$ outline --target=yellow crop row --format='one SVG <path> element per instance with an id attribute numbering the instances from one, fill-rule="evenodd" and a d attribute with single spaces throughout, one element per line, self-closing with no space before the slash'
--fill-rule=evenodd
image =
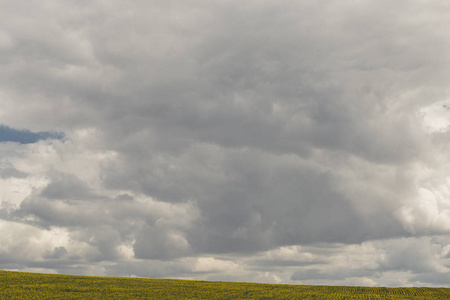
<path id="1" fill-rule="evenodd" d="M 323 286 L 290 285 L 224 282 L 131 278 L 99 277 L 64 275 L 42 274 L 4 271 L 0 271 L 0 299 L 212 299 L 334 299 L 338 300 L 345 299 L 450 299 L 450 288 L 402 288 Z"/>

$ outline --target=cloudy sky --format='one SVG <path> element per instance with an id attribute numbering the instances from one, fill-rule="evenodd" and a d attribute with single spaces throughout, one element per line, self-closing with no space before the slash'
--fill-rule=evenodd
<path id="1" fill-rule="evenodd" d="M 146 1 L 113 1 L 0 0 L 0 269 L 71 274 L 244 281 L 277 283 L 388 286 L 450 286 L 450 50 L 450 4 L 445 1 L 378 0 L 310 1 Z"/>

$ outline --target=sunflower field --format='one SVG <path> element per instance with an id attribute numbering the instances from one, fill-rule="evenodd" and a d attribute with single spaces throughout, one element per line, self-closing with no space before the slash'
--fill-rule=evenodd
<path id="1" fill-rule="evenodd" d="M 136 299 L 333 299 L 337 300 L 344 299 L 450 299 L 450 288 L 401 288 L 367 287 L 323 286 L 270 284 L 222 282 L 161 279 L 127 278 L 44 274 L 4 271 L 0 271 L 0 299 Z"/>

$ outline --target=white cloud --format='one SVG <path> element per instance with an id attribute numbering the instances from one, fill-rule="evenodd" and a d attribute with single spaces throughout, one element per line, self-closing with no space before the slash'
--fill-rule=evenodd
<path id="1" fill-rule="evenodd" d="M 443 133 L 449 130 L 450 122 L 450 113 L 447 107 L 447 101 L 440 101 L 440 102 L 421 108 L 419 112 L 421 117 L 422 117 L 423 123 L 425 130 L 431 133 L 437 132 L 438 133 Z"/>

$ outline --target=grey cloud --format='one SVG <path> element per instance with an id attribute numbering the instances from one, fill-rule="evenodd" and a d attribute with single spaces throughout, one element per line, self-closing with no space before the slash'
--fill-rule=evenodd
<path id="1" fill-rule="evenodd" d="M 24 200 L 18 210 L 14 211 L 13 216 L 19 220 L 24 218 L 29 223 L 43 226 L 48 228 L 51 226 L 76 226 L 80 224 L 87 226 L 101 223 L 101 218 L 91 209 L 85 212 L 84 210 L 82 215 L 69 204 L 62 201 L 50 201 L 43 198 L 35 197 Z"/>
<path id="2" fill-rule="evenodd" d="M 273 268 L 299 267 L 302 267 L 320 264 L 325 264 L 325 261 L 306 261 L 286 260 L 254 260 L 256 261 L 252 261 L 249 265 L 254 267 L 255 269 L 263 271 L 267 269 L 268 267 Z"/>
<path id="3" fill-rule="evenodd" d="M 190 275 L 191 273 L 187 267 L 182 264 L 177 264 L 173 262 L 168 261 L 150 260 L 143 260 L 130 263 L 120 263 L 106 268 L 107 274 L 113 276 L 136 276 L 141 277 L 164 278 L 171 278 L 186 275 Z"/>
<path id="4" fill-rule="evenodd" d="M 136 259 L 150 259 L 167 260 L 191 254 L 189 244 L 183 236 L 178 232 L 164 230 L 155 226 L 147 226 L 142 228 L 140 232 L 135 235 L 135 242 L 133 246 Z"/>
<path id="5" fill-rule="evenodd" d="M 24 172 L 22 172 L 14 168 L 4 168 L 0 170 L 0 178 L 5 178 L 3 179 L 10 178 L 24 178 L 28 175 Z"/>
<path id="6" fill-rule="evenodd" d="M 445 287 L 448 286 L 448 283 L 450 279 L 449 273 L 448 272 L 440 273 L 436 273 L 432 272 L 430 273 L 426 273 L 413 276 L 412 281 L 419 282 L 423 285 L 428 285 Z"/>
<path id="7" fill-rule="evenodd" d="M 444 246 L 448 245 L 448 239 L 438 237 L 433 240 L 428 237 L 423 237 L 419 239 L 401 239 L 394 242 L 387 249 L 387 259 L 381 264 L 381 268 L 385 270 L 387 269 L 396 270 L 406 270 L 421 274 L 426 274 L 431 272 L 442 273 L 445 269 L 445 262 L 443 265 L 440 261 L 440 252 Z"/>
<path id="8" fill-rule="evenodd" d="M 377 273 L 375 273 L 371 270 L 330 270 L 326 270 L 324 271 L 316 269 L 307 269 L 305 270 L 297 271 L 292 274 L 291 279 L 294 280 L 343 280 L 350 277 L 361 277 L 368 276 L 377 277 Z"/>
<path id="9" fill-rule="evenodd" d="M 94 194 L 90 189 L 88 185 L 83 181 L 70 174 L 58 174 L 56 179 L 55 177 L 51 183 L 44 188 L 41 193 L 41 196 L 48 199 L 83 200 L 94 200 L 100 198 L 99 196 Z"/>
<path id="10" fill-rule="evenodd" d="M 47 255 L 45 258 L 55 259 L 59 259 L 61 258 L 67 254 L 67 251 L 65 247 L 61 246 L 59 247 L 55 247 L 51 254 Z"/>

